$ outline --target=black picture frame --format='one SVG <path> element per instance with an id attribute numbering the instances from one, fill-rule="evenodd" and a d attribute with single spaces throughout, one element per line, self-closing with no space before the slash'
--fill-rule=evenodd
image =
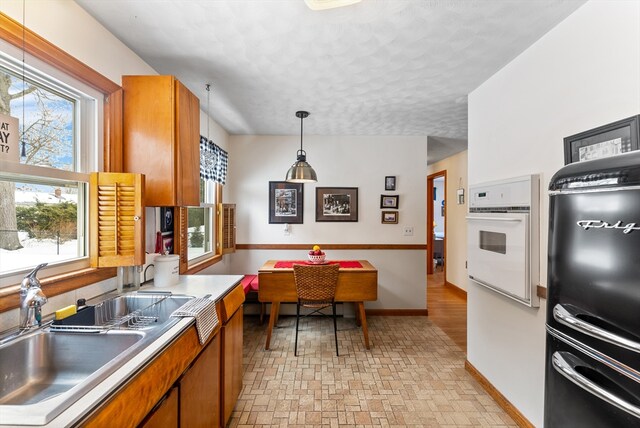
<path id="1" fill-rule="evenodd" d="M 160 207 L 160 229 L 162 233 L 169 232 L 174 232 L 174 216 L 173 207 Z"/>
<path id="2" fill-rule="evenodd" d="M 380 202 L 380 208 L 393 209 L 397 209 L 399 205 L 399 195 L 381 195 Z"/>
<path id="3" fill-rule="evenodd" d="M 638 150 L 639 146 L 640 122 L 640 115 L 637 115 L 608 124 L 564 138 L 564 149 L 565 165 L 571 163 L 607 157 L 622 153 Z"/>
<path id="4" fill-rule="evenodd" d="M 269 181 L 269 224 L 303 224 L 303 219 L 304 188 L 302 183 L 292 183 L 281 181 Z"/>
<path id="5" fill-rule="evenodd" d="M 358 222 L 358 187 L 316 187 L 316 222 Z"/>
<path id="6" fill-rule="evenodd" d="M 381 214 L 381 223 L 384 224 L 396 224 L 398 223 L 398 219 L 399 213 L 398 211 L 382 211 Z"/>
<path id="7" fill-rule="evenodd" d="M 396 176 L 385 176 L 385 191 L 395 191 L 396 189 Z"/>

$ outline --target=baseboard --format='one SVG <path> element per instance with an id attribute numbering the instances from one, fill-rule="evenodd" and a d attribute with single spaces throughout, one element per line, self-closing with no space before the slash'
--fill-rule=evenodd
<path id="1" fill-rule="evenodd" d="M 470 374 L 487 392 L 497 403 L 514 421 L 519 427 L 526 428 L 535 428 L 533 424 L 501 393 L 467 360 L 465 360 L 465 368 Z"/>
<path id="2" fill-rule="evenodd" d="M 367 316 L 428 316 L 428 309 L 366 309 L 365 311 Z"/>
<path id="3" fill-rule="evenodd" d="M 467 301 L 467 292 L 459 287 L 447 281 L 446 281 L 444 285 L 448 288 L 455 294 Z"/>

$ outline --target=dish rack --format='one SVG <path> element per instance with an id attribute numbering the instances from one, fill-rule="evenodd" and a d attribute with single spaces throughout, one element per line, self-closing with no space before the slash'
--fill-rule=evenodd
<path id="1" fill-rule="evenodd" d="M 81 314 L 85 311 L 90 311 L 94 313 L 89 325 L 79 325 L 72 320 L 68 323 L 58 324 L 51 324 L 50 329 L 54 331 L 99 332 L 117 329 L 138 330 L 149 326 L 157 322 L 159 318 L 161 307 L 161 303 L 172 295 L 168 293 L 160 293 L 158 294 L 149 294 L 145 295 L 145 302 L 143 306 L 134 309 L 135 305 L 128 304 L 135 302 L 136 297 L 128 296 L 119 296 L 97 304 L 93 307 L 87 308 L 77 313 L 76 316 Z"/>

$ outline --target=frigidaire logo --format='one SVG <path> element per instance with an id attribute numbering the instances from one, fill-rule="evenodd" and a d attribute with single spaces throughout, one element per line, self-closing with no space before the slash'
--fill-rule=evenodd
<path id="1" fill-rule="evenodd" d="M 622 230 L 623 234 L 628 234 L 635 230 L 640 230 L 640 226 L 637 226 L 637 223 L 631 223 L 623 224 L 622 220 L 614 224 L 610 224 L 607 222 L 600 220 L 577 220 L 577 225 L 581 227 L 585 230 L 594 229 L 617 229 Z"/>

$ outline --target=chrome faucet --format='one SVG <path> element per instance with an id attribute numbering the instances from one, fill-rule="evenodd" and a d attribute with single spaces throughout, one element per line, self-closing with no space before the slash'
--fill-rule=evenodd
<path id="1" fill-rule="evenodd" d="M 40 326 L 42 318 L 41 309 L 42 305 L 46 304 L 48 299 L 41 290 L 41 285 L 36 275 L 39 270 L 49 263 L 44 263 L 39 265 L 28 274 L 24 278 L 21 283 L 20 292 L 20 330 L 27 330 L 36 326 Z"/>

